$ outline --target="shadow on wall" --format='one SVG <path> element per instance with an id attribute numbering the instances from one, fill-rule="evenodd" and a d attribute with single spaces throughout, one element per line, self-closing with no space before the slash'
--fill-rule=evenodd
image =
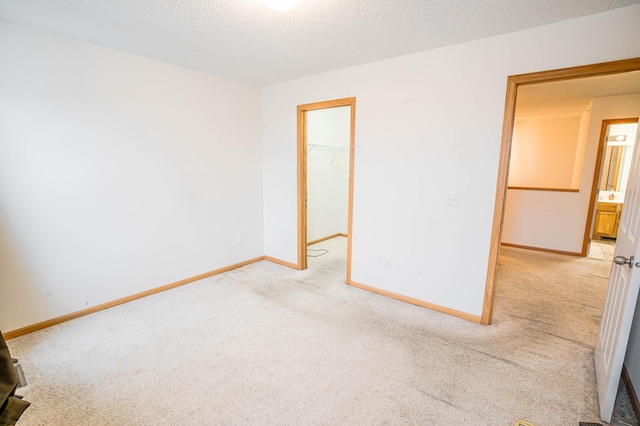
<path id="1" fill-rule="evenodd" d="M 25 307 L 36 316 L 46 318 L 51 314 L 51 310 L 46 301 L 39 296 L 42 292 L 37 290 L 41 287 L 32 271 L 36 270 L 37 265 L 30 264 L 27 254 L 22 249 L 19 239 L 10 231 L 11 227 L 6 219 L 0 216 L 0 284 L 0 330 L 11 331 L 20 327 L 18 316 L 24 315 Z M 29 304 L 16 304 L 16 293 L 11 289 L 20 288 L 22 294 L 27 294 L 30 299 Z"/>

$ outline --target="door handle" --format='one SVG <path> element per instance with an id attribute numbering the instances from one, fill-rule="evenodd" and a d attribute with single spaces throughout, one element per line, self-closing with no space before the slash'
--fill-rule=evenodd
<path id="1" fill-rule="evenodd" d="M 630 258 L 627 258 L 623 256 L 615 256 L 613 260 L 615 264 L 622 265 L 628 264 L 629 268 L 633 268 L 634 264 L 634 256 L 630 256 Z M 639 262 L 634 266 L 639 267 L 640 267 L 640 262 Z"/>

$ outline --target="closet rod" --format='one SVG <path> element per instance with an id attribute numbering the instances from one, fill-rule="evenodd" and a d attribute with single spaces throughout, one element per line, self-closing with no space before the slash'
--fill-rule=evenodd
<path id="1" fill-rule="evenodd" d="M 312 144 L 307 144 L 307 153 L 311 152 L 314 148 L 318 149 L 337 150 L 341 151 L 349 149 L 349 147 L 332 146 L 328 145 Z"/>

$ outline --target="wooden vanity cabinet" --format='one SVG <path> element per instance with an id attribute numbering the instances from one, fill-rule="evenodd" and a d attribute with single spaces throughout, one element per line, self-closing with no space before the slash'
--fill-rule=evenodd
<path id="1" fill-rule="evenodd" d="M 597 207 L 594 230 L 594 237 L 603 237 L 616 238 L 617 234 L 622 204 L 604 203 L 598 203 Z"/>

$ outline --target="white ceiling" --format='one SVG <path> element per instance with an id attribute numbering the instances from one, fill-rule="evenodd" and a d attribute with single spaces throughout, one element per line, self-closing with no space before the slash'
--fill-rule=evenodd
<path id="1" fill-rule="evenodd" d="M 546 117 L 579 117 L 585 110 L 593 98 L 633 94 L 640 94 L 640 70 L 626 73 L 546 83 L 528 85 L 518 87 L 516 107 L 516 119 L 526 119 Z"/>
<path id="2" fill-rule="evenodd" d="M 300 6 L 289 12 L 274 12 L 267 9 L 257 0 L 0 0 L 0 19 L 70 37 L 76 39 L 258 85 L 264 85 L 415 52 L 525 29 L 639 3 L 640 0 L 301 0 Z"/>

